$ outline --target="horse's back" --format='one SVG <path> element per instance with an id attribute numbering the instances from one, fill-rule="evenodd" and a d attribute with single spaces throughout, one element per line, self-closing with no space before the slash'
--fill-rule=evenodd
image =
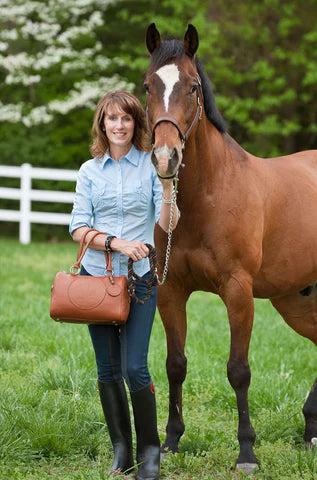
<path id="1" fill-rule="evenodd" d="M 267 166 L 272 172 L 281 170 L 281 173 L 285 174 L 289 171 L 291 175 L 295 171 L 300 173 L 309 172 L 313 177 L 317 175 L 317 150 L 307 150 L 298 152 L 288 155 L 272 158 L 261 159 L 263 166 Z"/>

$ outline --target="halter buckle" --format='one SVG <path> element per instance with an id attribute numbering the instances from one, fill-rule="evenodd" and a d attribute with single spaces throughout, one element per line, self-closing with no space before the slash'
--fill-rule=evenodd
<path id="1" fill-rule="evenodd" d="M 199 114 L 198 116 L 199 122 L 202 118 L 202 113 L 203 111 L 202 106 L 200 102 L 200 98 L 198 95 L 198 108 Z"/>

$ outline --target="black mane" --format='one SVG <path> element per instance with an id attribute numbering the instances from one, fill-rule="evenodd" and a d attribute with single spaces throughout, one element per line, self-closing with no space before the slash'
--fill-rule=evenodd
<path id="1" fill-rule="evenodd" d="M 204 107 L 207 118 L 221 133 L 225 133 L 227 128 L 226 124 L 217 108 L 209 79 L 196 55 L 195 63 L 202 83 L 202 88 L 204 100 Z M 163 41 L 153 52 L 151 58 L 151 67 L 156 70 L 162 67 L 167 63 L 180 58 L 186 55 L 185 47 L 182 41 L 174 38 L 170 38 Z"/>

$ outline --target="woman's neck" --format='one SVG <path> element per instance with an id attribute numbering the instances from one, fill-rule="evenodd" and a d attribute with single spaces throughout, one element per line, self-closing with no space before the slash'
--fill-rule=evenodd
<path id="1" fill-rule="evenodd" d="M 118 162 L 120 159 L 120 158 L 124 156 L 128 153 L 132 146 L 132 142 L 130 145 L 124 146 L 110 145 L 109 148 L 109 153 L 111 157 L 111 158 Z"/>

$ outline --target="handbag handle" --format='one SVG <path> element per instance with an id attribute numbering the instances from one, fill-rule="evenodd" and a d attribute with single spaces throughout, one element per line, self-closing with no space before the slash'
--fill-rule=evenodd
<path id="1" fill-rule="evenodd" d="M 81 238 L 78 250 L 77 259 L 77 261 L 72 265 L 70 269 L 71 273 L 77 273 L 73 270 L 78 270 L 80 267 L 81 261 L 90 245 L 95 238 L 99 235 L 104 233 L 92 228 L 88 228 L 83 234 Z M 107 264 L 106 270 L 111 272 L 112 275 L 112 254 L 111 252 L 108 256 L 104 250 L 104 253 L 106 261 L 106 266 Z M 91 237 L 84 247 L 86 237 L 89 232 L 95 232 Z"/>

